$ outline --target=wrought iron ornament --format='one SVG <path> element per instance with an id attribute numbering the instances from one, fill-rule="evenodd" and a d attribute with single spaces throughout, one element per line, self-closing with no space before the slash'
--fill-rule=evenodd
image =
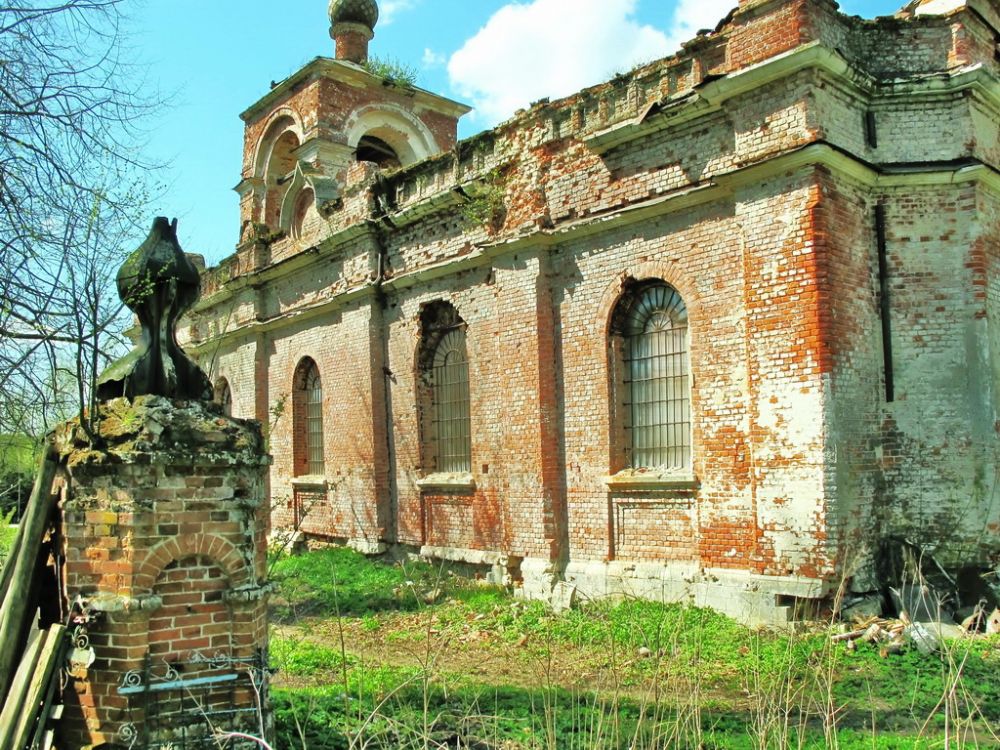
<path id="1" fill-rule="evenodd" d="M 261 706 L 267 704 L 271 672 L 266 649 L 260 649 L 244 658 L 220 651 L 212 653 L 192 652 L 183 660 L 154 657 L 147 653 L 141 668 L 122 674 L 116 693 L 129 701 L 118 734 L 121 746 L 134 750 L 259 750 L 259 744 L 248 736 L 225 737 L 230 733 L 262 734 Z M 245 696 L 248 689 L 258 698 L 247 703 Z"/>
<path id="2" fill-rule="evenodd" d="M 101 401 L 124 396 L 130 398 L 143 395 L 157 395 L 175 399 L 212 400 L 212 386 L 207 376 L 177 345 L 175 330 L 178 320 L 199 299 L 200 283 L 198 270 L 182 250 L 177 239 L 177 221 L 170 222 L 166 217 L 157 217 L 148 238 L 124 263 L 117 276 L 117 287 L 121 299 L 136 315 L 141 326 L 141 333 L 134 349 L 103 373 L 98 382 L 97 396 Z"/>

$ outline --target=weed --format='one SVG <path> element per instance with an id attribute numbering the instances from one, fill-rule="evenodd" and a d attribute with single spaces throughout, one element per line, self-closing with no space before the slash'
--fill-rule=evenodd
<path id="1" fill-rule="evenodd" d="M 378 564 L 349 549 L 336 547 L 319 550 L 303 555 L 283 557 L 274 564 L 272 577 L 279 584 L 281 597 L 276 607 L 276 614 L 281 618 L 306 615 L 323 616 L 337 615 L 358 616 L 383 611 L 412 611 L 419 608 L 421 593 L 432 588 L 434 569 L 427 564 L 413 563 L 406 567 Z"/>
<path id="2" fill-rule="evenodd" d="M 479 226 L 484 226 L 496 230 L 502 224 L 506 210 L 505 198 L 506 194 L 506 184 L 504 176 L 499 169 L 492 169 L 477 182 L 467 188 L 468 200 L 461 206 L 460 211 L 464 218 L 472 224 Z"/>
<path id="3" fill-rule="evenodd" d="M 370 73 L 382 79 L 390 85 L 408 88 L 415 86 L 417 79 L 417 69 L 391 58 L 382 58 L 375 56 L 370 56 L 362 65 Z"/>
<path id="4" fill-rule="evenodd" d="M 339 651 L 307 640 L 293 640 L 279 637 L 271 639 L 270 650 L 272 665 L 285 674 L 300 676 L 314 676 L 328 672 L 338 672 L 342 670 L 344 660 Z M 349 667 L 356 663 L 356 659 L 348 657 L 346 661 Z"/>

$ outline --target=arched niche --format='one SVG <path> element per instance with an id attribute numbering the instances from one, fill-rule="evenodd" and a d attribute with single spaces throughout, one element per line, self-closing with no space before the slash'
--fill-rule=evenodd
<path id="1" fill-rule="evenodd" d="M 301 165 L 298 165 L 288 182 L 278 212 L 277 227 L 296 240 L 301 238 L 305 229 L 320 218 L 319 206 L 323 195 L 318 195 L 317 184 L 320 188 L 330 187 L 314 175 L 307 176 L 303 171 Z"/>
<path id="2" fill-rule="evenodd" d="M 289 219 L 289 231 L 293 239 L 300 239 L 309 226 L 320 217 L 316 205 L 316 197 L 315 192 L 310 186 L 304 186 L 295 194 Z"/>

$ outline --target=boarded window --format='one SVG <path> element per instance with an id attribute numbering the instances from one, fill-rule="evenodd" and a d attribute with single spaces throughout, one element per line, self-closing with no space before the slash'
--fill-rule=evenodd
<path id="1" fill-rule="evenodd" d="M 628 447 L 632 468 L 687 468 L 691 466 L 691 420 L 688 354 L 688 323 L 685 303 L 677 291 L 665 283 L 659 282 L 640 287 L 624 303 L 626 307 L 622 326 Z"/>

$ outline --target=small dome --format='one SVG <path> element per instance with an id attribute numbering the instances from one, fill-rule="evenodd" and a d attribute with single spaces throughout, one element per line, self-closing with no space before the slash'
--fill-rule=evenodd
<path id="1" fill-rule="evenodd" d="M 329 0 L 329 14 L 332 25 L 348 22 L 361 24 L 366 26 L 370 29 L 374 29 L 379 17 L 379 12 L 376 0 Z"/>

